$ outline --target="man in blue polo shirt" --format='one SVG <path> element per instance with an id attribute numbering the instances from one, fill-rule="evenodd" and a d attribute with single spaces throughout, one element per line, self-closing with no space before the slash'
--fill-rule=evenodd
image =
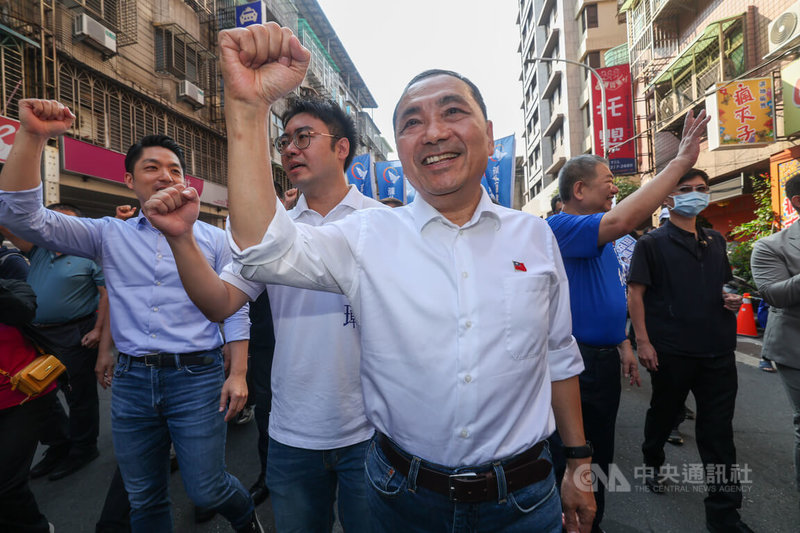
<path id="1" fill-rule="evenodd" d="M 696 119 L 691 112 L 686 116 L 682 138 L 677 155 L 656 177 L 612 209 L 612 201 L 618 191 L 606 159 L 592 155 L 583 155 L 570 159 L 559 172 L 559 194 L 564 203 L 562 212 L 547 219 L 557 239 L 569 282 L 573 329 L 573 334 L 578 342 L 585 367 L 579 378 L 585 436 L 594 446 L 593 460 L 607 476 L 609 464 L 613 461 L 615 421 L 621 393 L 620 372 L 620 354 L 626 378 L 630 377 L 631 383 L 639 383 L 638 367 L 625 332 L 627 308 L 623 270 L 614 250 L 613 242 L 632 231 L 657 209 L 685 172 L 692 167 L 698 156 L 700 139 L 708 121 L 703 110 Z M 592 531 L 599 531 L 604 511 L 604 488 L 600 482 L 596 490 L 597 511 Z M 553 455 L 558 471 L 563 462 L 556 444 Z"/>
<path id="2" fill-rule="evenodd" d="M 63 389 L 69 408 L 68 416 L 59 402 L 54 402 L 54 407 L 41 440 L 48 448 L 42 460 L 31 469 L 31 477 L 36 478 L 49 474 L 50 481 L 60 479 L 80 469 L 99 456 L 97 441 L 99 431 L 99 403 L 94 371 L 100 334 L 104 325 L 108 303 L 102 269 L 91 259 L 56 252 L 39 247 L 10 234 L 8 239 L 30 258 L 30 269 L 27 280 L 37 296 L 37 309 L 33 324 L 42 338 L 46 340 L 65 365 L 70 377 L 70 386 Z M 69 204 L 52 204 L 47 208 L 69 216 L 82 216 L 78 208 Z"/>

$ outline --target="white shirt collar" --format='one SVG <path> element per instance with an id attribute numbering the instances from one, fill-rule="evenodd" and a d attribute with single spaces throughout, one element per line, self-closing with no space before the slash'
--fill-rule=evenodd
<path id="1" fill-rule="evenodd" d="M 357 210 L 363 208 L 365 196 L 361 193 L 355 185 L 349 184 L 347 193 L 344 197 L 331 211 L 332 212 L 344 206 L 353 210 Z M 306 212 L 316 212 L 309 208 L 305 195 L 301 194 L 298 199 L 296 206 L 288 212 L 291 218 L 296 219 Z"/>
<path id="2" fill-rule="evenodd" d="M 423 199 L 424 198 L 418 193 L 414 200 L 408 207 L 411 213 L 416 229 L 421 232 L 427 224 L 435 220 L 440 220 L 443 224 L 458 228 L 453 224 L 448 220 L 437 210 Z M 477 206 L 470 220 L 459 229 L 465 229 L 478 223 L 484 216 L 493 219 L 498 231 L 501 225 L 501 219 L 497 207 L 490 199 L 485 189 L 481 185 L 481 197 Z"/>

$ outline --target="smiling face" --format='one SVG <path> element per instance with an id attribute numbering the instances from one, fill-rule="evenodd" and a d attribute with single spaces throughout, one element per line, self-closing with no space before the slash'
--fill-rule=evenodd
<path id="1" fill-rule="evenodd" d="M 344 163 L 349 153 L 349 141 L 345 138 L 335 139 L 325 135 L 313 135 L 307 148 L 299 149 L 292 141 L 287 145 L 281 156 L 281 163 L 292 184 L 302 192 L 307 193 L 309 188 L 333 182 L 327 180 L 341 181 Z M 290 139 L 298 132 L 308 131 L 330 135 L 329 127 L 321 120 L 307 113 L 301 113 L 292 117 L 286 125 L 285 134 Z"/>
<path id="2" fill-rule="evenodd" d="M 494 148 L 492 124 L 485 119 L 467 84 L 453 76 L 445 75 L 435 75 L 423 79 L 409 86 L 398 105 L 395 125 L 397 149 L 405 174 L 425 201 L 437 208 L 460 208 L 471 202 L 476 202 L 480 194 L 480 181 Z"/>
<path id="3" fill-rule="evenodd" d="M 581 181 L 577 187 L 576 195 L 583 207 L 593 213 L 610 211 L 612 207 L 613 199 L 619 190 L 613 182 L 614 177 L 607 165 L 599 163 L 595 166 L 595 174 L 594 178 L 585 179 Z"/>
<path id="4" fill-rule="evenodd" d="M 133 166 L 133 173 L 125 173 L 125 182 L 128 188 L 134 191 L 140 204 L 144 204 L 156 192 L 173 185 L 185 182 L 180 162 L 176 154 L 169 149 L 159 146 L 150 146 L 143 149 L 140 157 Z"/>

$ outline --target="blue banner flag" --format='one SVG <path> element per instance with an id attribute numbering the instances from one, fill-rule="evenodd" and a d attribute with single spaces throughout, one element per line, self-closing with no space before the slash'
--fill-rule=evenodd
<path id="1" fill-rule="evenodd" d="M 404 176 L 402 167 L 400 161 L 386 161 L 382 162 L 376 162 L 375 166 L 376 178 L 378 185 L 378 199 L 381 200 L 387 198 L 395 198 L 405 203 L 404 188 Z"/>
<path id="2" fill-rule="evenodd" d="M 244 27 L 253 24 L 262 24 L 264 21 L 264 6 L 261 0 L 258 1 L 236 6 L 235 8 L 236 22 L 236 27 Z"/>
<path id="3" fill-rule="evenodd" d="M 405 178 L 406 204 L 409 204 L 413 202 L 416 196 L 416 191 L 415 189 L 407 178 Z"/>
<path id="4" fill-rule="evenodd" d="M 361 193 L 370 198 L 374 198 L 372 185 L 373 181 L 371 158 L 371 154 L 367 153 L 361 155 L 355 156 L 346 174 L 348 183 L 355 185 Z"/>
<path id="5" fill-rule="evenodd" d="M 512 208 L 513 189 L 515 174 L 515 136 L 510 136 L 495 140 L 495 151 L 489 158 L 486 170 L 482 179 L 482 184 L 486 189 L 491 199 L 495 202 L 506 207 Z"/>

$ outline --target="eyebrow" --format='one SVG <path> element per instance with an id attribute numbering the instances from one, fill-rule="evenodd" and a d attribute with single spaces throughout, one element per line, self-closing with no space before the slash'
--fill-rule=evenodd
<path id="1" fill-rule="evenodd" d="M 162 162 L 156 159 L 151 158 L 147 158 L 142 160 L 142 165 L 150 163 L 160 165 L 164 164 Z M 180 168 L 180 164 L 177 162 L 171 162 L 165 165 L 171 167 L 176 167 Z"/>
<path id="2" fill-rule="evenodd" d="M 450 94 L 439 98 L 436 102 L 437 107 L 442 107 L 455 102 L 464 105 L 469 105 L 466 99 L 460 95 L 456 94 Z M 413 106 L 406 109 L 399 115 L 399 119 L 402 120 L 409 116 L 420 112 L 420 106 Z"/>
<path id="3" fill-rule="evenodd" d="M 298 128 L 291 132 L 292 134 L 293 135 L 299 132 L 308 131 L 314 129 L 310 126 L 302 126 Z M 283 133 L 282 137 L 287 137 L 290 135 L 286 132 Z"/>

